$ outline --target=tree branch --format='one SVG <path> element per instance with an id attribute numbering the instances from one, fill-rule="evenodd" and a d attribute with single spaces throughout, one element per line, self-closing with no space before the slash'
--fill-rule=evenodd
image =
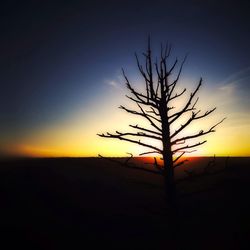
<path id="1" fill-rule="evenodd" d="M 173 114 L 169 116 L 169 119 L 170 121 L 168 122 L 171 124 L 176 120 L 183 114 L 189 111 L 191 111 L 196 110 L 195 106 L 197 103 L 199 99 L 199 97 L 197 97 L 196 101 L 194 103 L 191 108 L 188 108 L 184 111 L 182 110 Z M 171 118 L 172 118 L 174 119 L 170 120 Z"/>
<path id="2" fill-rule="evenodd" d="M 118 131 L 116 131 L 117 134 L 121 136 L 134 136 L 141 137 L 145 137 L 158 140 L 162 141 L 162 138 L 160 137 L 155 136 L 151 135 L 141 132 L 136 133 L 132 133 L 126 132 L 128 133 L 122 133 Z"/>
<path id="3" fill-rule="evenodd" d="M 143 128 L 137 125 L 129 125 L 130 127 L 144 131 L 152 133 L 157 135 L 162 136 L 162 134 L 158 132 L 151 130 Z"/>
<path id="4" fill-rule="evenodd" d="M 142 171 L 155 174 L 160 175 L 161 175 L 161 172 L 152 170 L 147 168 L 140 167 L 135 165 L 128 164 L 128 162 L 132 157 L 132 156 L 125 161 L 126 162 L 121 162 L 113 159 L 109 157 L 105 157 L 99 154 L 98 155 L 99 157 L 103 159 L 105 159 L 112 162 L 117 163 L 123 167 L 130 168 L 128 169 L 133 169 Z"/>
<path id="5" fill-rule="evenodd" d="M 138 104 L 148 105 L 149 106 L 150 105 L 156 108 L 157 108 L 157 104 L 150 102 L 146 102 L 142 100 L 137 100 L 132 97 L 131 97 L 127 95 L 126 96 L 127 98 L 133 101 Z"/>
<path id="6" fill-rule="evenodd" d="M 185 153 L 185 151 L 184 151 L 172 162 L 174 163 L 178 161 Z"/>
<path id="7" fill-rule="evenodd" d="M 156 115 L 156 116 L 160 116 L 160 114 L 156 112 L 154 108 L 152 107 L 149 108 L 152 109 L 147 111 L 146 109 L 147 114 L 148 113 L 152 113 Z"/>
<path id="8" fill-rule="evenodd" d="M 175 168 L 179 166 L 184 164 L 184 163 L 188 161 L 188 159 L 186 159 L 178 163 L 173 166 Z"/>
<path id="9" fill-rule="evenodd" d="M 176 92 L 176 95 L 170 98 L 169 97 L 169 101 L 170 101 L 181 96 L 182 95 L 186 92 L 186 88 L 184 88 L 182 92 L 178 94 Z"/>
<path id="10" fill-rule="evenodd" d="M 137 105 L 141 108 L 142 112 L 142 113 L 132 110 L 128 109 L 121 105 L 119 108 L 124 110 L 129 113 L 136 115 L 142 116 L 148 119 L 150 118 L 155 120 L 160 123 L 162 121 L 153 116 L 145 113 L 141 107 L 140 107 L 138 103 Z M 153 120 L 150 120 L 150 124 L 152 121 Z"/>
<path id="11" fill-rule="evenodd" d="M 149 151 L 147 152 L 141 153 L 139 154 L 140 156 L 150 154 L 155 154 L 153 153 L 161 154 L 157 151 Z"/>
<path id="12" fill-rule="evenodd" d="M 179 142 L 184 141 L 190 139 L 199 138 L 197 137 L 203 136 L 212 132 L 215 132 L 214 128 L 223 122 L 226 118 L 223 118 L 223 119 L 214 125 L 208 130 L 204 132 L 202 129 L 199 133 L 189 136 L 185 136 L 181 138 L 179 138 L 171 142 L 171 145 L 174 145 L 178 143 Z"/>
<path id="13" fill-rule="evenodd" d="M 163 174 L 163 170 L 162 166 L 158 164 L 156 157 L 154 157 L 154 163 L 146 163 L 144 164 L 153 165 L 160 174 Z"/>
<path id="14" fill-rule="evenodd" d="M 194 144 L 189 146 L 190 145 L 188 145 L 178 148 L 174 150 L 173 149 L 173 154 L 175 154 L 175 153 L 184 149 L 187 149 L 199 146 L 207 142 L 206 139 L 205 141 Z"/>
<path id="15" fill-rule="evenodd" d="M 179 80 L 183 67 L 184 64 L 186 60 L 187 56 L 188 55 L 186 55 L 183 60 L 180 67 L 179 71 L 176 78 L 172 83 L 168 85 L 168 87 L 172 87 L 170 91 L 167 96 L 167 103 L 169 102 L 169 98 L 170 99 L 173 92 L 177 83 Z M 165 93 L 167 93 L 166 91 Z"/>
<path id="16" fill-rule="evenodd" d="M 151 125 L 159 131 L 162 132 L 161 128 L 160 128 L 150 119 L 149 115 L 147 115 L 139 104 L 137 104 L 141 111 L 145 116 L 144 117 L 149 121 Z M 155 119 L 159 120 L 156 118 L 155 118 Z M 161 121 L 160 122 L 161 124 Z"/>
<path id="17" fill-rule="evenodd" d="M 198 85 L 197 86 L 194 92 L 190 94 L 190 97 L 188 101 L 184 107 L 181 111 L 173 115 L 176 117 L 169 121 L 170 125 L 171 124 L 180 117 L 183 113 L 187 112 L 188 108 L 189 107 L 191 103 L 193 98 L 199 89 L 202 83 L 202 78 L 201 78 Z M 197 99 L 193 106 L 190 110 L 192 110 L 197 102 L 199 100 Z"/>
<path id="18" fill-rule="evenodd" d="M 170 137 L 171 139 L 181 132 L 184 128 L 188 126 L 193 120 L 197 120 L 203 118 L 207 116 L 213 112 L 214 112 L 216 108 L 213 109 L 208 111 L 206 111 L 203 115 L 197 116 L 199 112 L 200 114 L 200 110 L 195 113 L 196 112 L 192 112 L 192 116 L 182 125 L 181 126 L 180 128 L 173 133 Z"/>
<path id="19" fill-rule="evenodd" d="M 121 140 L 127 141 L 133 143 L 146 147 L 150 148 L 161 153 L 162 153 L 162 150 L 152 145 L 147 144 L 140 141 L 140 140 L 138 141 L 123 137 L 121 136 L 123 135 L 115 134 L 107 133 L 106 135 L 104 134 L 97 134 L 98 136 L 106 138 L 115 138 Z"/>

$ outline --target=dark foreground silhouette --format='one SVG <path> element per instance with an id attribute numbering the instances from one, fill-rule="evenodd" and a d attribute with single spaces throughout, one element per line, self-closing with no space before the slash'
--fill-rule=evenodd
<path id="1" fill-rule="evenodd" d="M 61 158 L 57 159 L 35 159 L 1 160 L 0 165 L 1 207 L 0 212 L 1 238 L 0 245 L 7 249 L 24 247 L 26 249 L 98 249 L 108 247 L 107 249 L 173 249 L 177 248 L 182 249 L 249 249 L 250 225 L 250 162 L 250 158 L 230 158 L 227 169 L 216 174 L 194 177 L 178 182 L 177 186 L 179 198 L 179 217 L 178 234 L 174 245 L 170 235 L 171 229 L 165 203 L 162 177 L 145 172 L 124 168 L 115 163 L 95 158 Z M 191 160 L 188 167 L 195 168 L 195 173 L 200 173 L 202 166 L 206 166 L 209 158 Z M 217 168 L 223 167 L 224 159 L 217 158 Z M 180 171 L 176 177 L 185 177 L 185 172 Z"/>

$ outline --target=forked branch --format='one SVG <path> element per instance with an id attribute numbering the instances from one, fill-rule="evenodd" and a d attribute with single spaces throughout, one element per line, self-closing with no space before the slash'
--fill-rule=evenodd
<path id="1" fill-rule="evenodd" d="M 106 138 L 115 138 L 121 140 L 127 141 L 133 143 L 146 147 L 147 147 L 159 152 L 160 153 L 162 153 L 162 150 L 155 146 L 141 142 L 139 139 L 139 141 L 127 138 L 126 138 L 121 134 L 114 134 L 109 133 L 105 134 L 97 134 L 98 136 Z"/>
<path id="2" fill-rule="evenodd" d="M 187 136 L 185 136 L 181 138 L 176 139 L 171 142 L 171 145 L 175 145 L 179 143 L 180 142 L 182 142 L 190 139 L 194 139 L 205 135 L 210 133 L 215 132 L 215 127 L 216 127 L 223 122 L 226 118 L 223 118 L 223 119 L 211 127 L 210 128 L 209 130 L 205 131 L 201 130 L 200 132 L 193 135 Z"/>
<path id="3" fill-rule="evenodd" d="M 134 164 L 128 162 L 133 158 L 133 155 L 129 153 L 130 155 L 130 157 L 125 159 L 125 161 L 124 162 L 116 160 L 110 157 L 105 157 L 99 154 L 98 155 L 100 158 L 108 160 L 108 161 L 116 163 L 123 167 L 129 168 L 130 169 L 139 170 L 145 172 L 146 172 L 150 173 L 159 175 L 163 174 L 159 171 L 152 170 L 148 168 L 140 167 Z"/>

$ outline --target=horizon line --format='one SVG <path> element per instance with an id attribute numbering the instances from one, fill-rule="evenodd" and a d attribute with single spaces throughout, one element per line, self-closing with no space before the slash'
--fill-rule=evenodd
<path id="1" fill-rule="evenodd" d="M 77 159 L 81 158 L 82 159 L 86 158 L 91 158 L 102 159 L 101 157 L 97 156 L 0 156 L 0 160 L 9 159 Z M 199 155 L 195 155 L 193 156 L 183 156 L 183 158 L 212 158 L 210 157 L 225 158 L 227 157 L 232 158 L 249 158 L 250 156 L 250 155 L 243 156 L 241 155 L 237 156 L 237 155 L 230 156 L 230 155 L 207 155 L 203 155 L 197 156 Z M 129 156 L 103 156 L 106 158 L 129 158 Z M 156 156 L 134 156 L 131 158 L 153 158 Z M 155 157 L 158 158 L 160 158 L 160 156 Z"/>

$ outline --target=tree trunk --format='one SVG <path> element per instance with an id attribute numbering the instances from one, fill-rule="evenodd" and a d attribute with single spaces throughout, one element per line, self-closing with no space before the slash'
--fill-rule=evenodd
<path id="1" fill-rule="evenodd" d="M 163 148 L 164 156 L 163 154 L 164 166 L 164 179 L 165 191 L 166 199 L 168 206 L 173 208 L 174 210 L 176 206 L 176 188 L 174 176 L 174 172 L 172 155 L 171 148 L 169 144 L 170 143 L 167 143 L 163 142 Z"/>
<path id="2" fill-rule="evenodd" d="M 165 102 L 164 100 L 161 106 L 160 111 L 160 112 L 162 124 L 162 136 L 163 150 L 164 174 L 165 192 L 166 196 L 166 200 L 168 204 L 168 206 L 175 206 L 176 198 L 176 189 L 174 177 L 173 158 L 171 147 L 170 132 L 168 117 L 167 107 Z"/>
<path id="3" fill-rule="evenodd" d="M 178 214 L 177 198 L 176 193 L 176 188 L 174 176 L 173 157 L 171 148 L 170 133 L 168 119 L 167 109 L 164 110 L 163 106 L 162 113 L 162 134 L 163 152 L 164 170 L 163 175 L 164 173 L 165 196 L 168 213 L 168 226 L 170 231 L 169 235 L 169 244 L 171 245 L 171 249 L 179 249 L 178 242 L 179 221 Z"/>

